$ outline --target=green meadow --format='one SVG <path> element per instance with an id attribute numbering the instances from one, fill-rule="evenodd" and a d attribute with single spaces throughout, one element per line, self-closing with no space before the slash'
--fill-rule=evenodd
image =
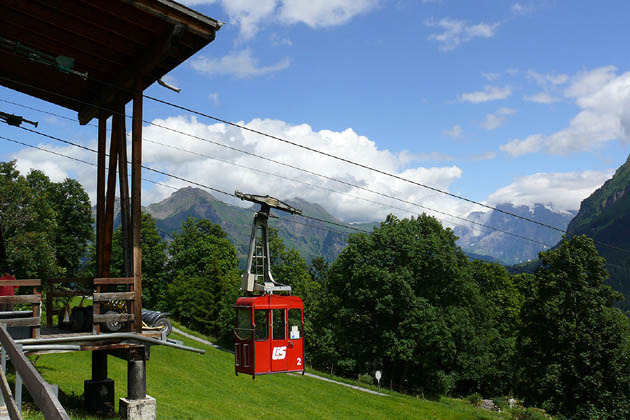
<path id="1" fill-rule="evenodd" d="M 450 420 L 511 418 L 505 415 L 478 409 L 463 401 L 445 398 L 433 401 L 388 392 L 386 396 L 378 396 L 305 376 L 287 374 L 260 376 L 253 380 L 248 376 L 234 374 L 233 354 L 172 334 L 173 338 L 181 340 L 187 345 L 207 350 L 203 355 L 162 347 L 153 347 L 147 367 L 147 393 L 157 399 L 157 415 L 158 419 L 314 419 L 429 419 Z M 48 382 L 60 385 L 60 400 L 73 419 L 97 419 L 82 410 L 83 380 L 89 379 L 91 358 L 90 351 L 62 354 L 42 355 L 35 359 L 35 365 Z M 126 362 L 109 356 L 109 377 L 116 381 L 116 411 L 119 398 L 126 396 Z M 25 419 L 39 419 L 43 418 L 32 404 L 26 403 L 23 412 Z"/>

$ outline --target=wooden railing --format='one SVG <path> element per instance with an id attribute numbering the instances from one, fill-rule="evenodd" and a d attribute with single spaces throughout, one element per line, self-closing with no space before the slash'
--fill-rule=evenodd
<path id="1" fill-rule="evenodd" d="M 101 323 L 112 322 L 128 322 L 130 327 L 130 331 L 134 331 L 134 318 L 135 295 L 133 290 L 134 280 L 133 276 L 126 278 L 94 278 L 94 284 L 96 291 L 93 295 L 93 334 L 100 334 Z M 100 314 L 101 303 L 118 301 L 130 302 L 128 306 L 128 313 Z M 126 292 L 102 292 L 103 286 L 114 286 L 117 285 L 128 285 L 130 291 Z"/>
<path id="2" fill-rule="evenodd" d="M 0 321 L 0 342 L 2 346 L 2 351 L 7 353 L 16 371 L 16 377 L 19 376 L 24 383 L 31 396 L 42 412 L 46 420 L 70 420 L 70 418 L 52 391 L 50 386 L 20 350 L 7 331 L 3 321 Z M 4 370 L 2 370 L 0 381 L 0 385 L 4 398 L 7 403 L 7 407 L 11 420 L 16 420 L 21 419 L 19 410 L 8 387 Z"/>
<path id="3" fill-rule="evenodd" d="M 25 280 L 1 280 L 0 286 L 8 286 L 33 287 L 32 294 L 24 295 L 0 296 L 0 304 L 32 304 L 32 317 L 24 318 L 14 318 L 2 319 L 0 321 L 10 327 L 31 327 L 31 338 L 39 338 L 40 334 L 41 314 L 41 295 L 37 293 L 37 288 L 41 286 L 41 280 L 37 279 L 27 279 Z"/>
<path id="4" fill-rule="evenodd" d="M 130 330 L 134 332 L 134 310 L 135 304 L 134 285 L 134 281 L 133 277 L 124 277 L 122 278 L 61 278 L 49 279 L 44 282 L 47 284 L 46 301 L 46 311 L 47 325 L 52 327 L 53 319 L 53 308 L 54 298 L 61 297 L 84 296 L 93 296 L 92 321 L 92 330 L 93 334 L 101 334 L 101 324 L 113 322 L 129 322 Z M 101 308 L 108 303 L 117 301 L 129 302 L 129 308 L 128 312 L 120 313 L 101 314 Z M 55 285 L 63 284 L 80 283 L 82 288 L 77 290 L 67 290 L 55 287 Z M 126 285 L 129 291 L 119 292 L 109 292 L 106 290 L 118 285 Z"/>

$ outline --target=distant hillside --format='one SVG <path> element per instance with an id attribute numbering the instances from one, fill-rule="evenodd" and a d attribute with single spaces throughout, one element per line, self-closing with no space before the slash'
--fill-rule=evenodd
<path id="1" fill-rule="evenodd" d="M 625 294 L 626 298 L 625 306 L 630 308 L 630 253 L 624 250 L 630 250 L 630 158 L 618 169 L 613 177 L 581 203 L 580 210 L 567 228 L 569 237 L 576 235 L 584 234 L 597 241 L 596 246 L 602 256 L 606 258 L 610 275 L 609 285 Z"/>
<path id="2" fill-rule="evenodd" d="M 477 212 L 469 215 L 468 219 L 514 234 L 510 235 L 497 230 L 493 230 L 476 225 L 458 226 L 454 228 L 454 233 L 459 237 L 458 244 L 466 252 L 492 257 L 507 265 L 517 264 L 537 258 L 539 252 L 546 249 L 545 245 L 553 246 L 561 239 L 562 233 L 497 211 L 486 213 Z M 515 207 L 511 204 L 505 203 L 497 205 L 498 209 L 513 213 L 552 226 L 565 229 L 575 213 L 556 211 L 542 204 L 535 204 L 533 208 L 526 206 Z M 538 242 L 529 241 L 515 236 L 533 239 Z"/>
<path id="3" fill-rule="evenodd" d="M 230 205 L 218 200 L 204 190 L 189 187 L 178 190 L 165 200 L 150 205 L 145 210 L 156 218 L 157 225 L 162 234 L 171 234 L 179 229 L 183 221 L 190 217 L 207 219 L 221 226 L 237 249 L 242 260 L 247 254 L 253 214 L 260 206 L 254 205 L 248 209 Z M 333 261 L 346 244 L 347 235 L 353 231 L 350 226 L 333 217 L 322 207 L 299 198 L 284 201 L 295 207 L 302 210 L 305 215 L 341 224 L 349 227 L 331 226 L 322 222 L 311 220 L 281 212 L 271 211 L 280 218 L 270 220 L 270 225 L 276 228 L 288 248 L 295 247 L 308 262 L 317 256 L 322 256 L 329 262 Z M 359 229 L 366 229 L 367 225 L 361 225 Z"/>

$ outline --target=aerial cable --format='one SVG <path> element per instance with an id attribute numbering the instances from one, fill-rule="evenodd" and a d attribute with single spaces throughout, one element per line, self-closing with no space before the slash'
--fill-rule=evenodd
<path id="1" fill-rule="evenodd" d="M 151 168 L 143 167 L 145 169 L 168 176 L 199 187 L 233 197 L 238 198 L 235 194 L 230 193 L 168 173 Z M 97 166 L 96 164 L 43 148 L 35 146 L 2 136 L 0 136 L 1 139 L 63 157 L 93 166 Z M 350 229 L 360 233 L 368 234 L 372 233 L 367 230 L 341 224 L 312 216 L 302 214 L 297 216 L 307 219 L 323 223 L 335 225 L 346 229 Z M 278 216 L 273 218 L 285 221 L 289 223 L 298 224 L 317 229 L 340 234 L 347 236 L 348 232 L 341 231 L 320 226 L 304 223 L 297 220 Z M 534 274 L 514 266 L 507 266 L 497 263 L 507 270 L 518 271 L 516 274 Z M 142 180 L 176 190 L 178 188 L 147 179 L 142 177 Z M 546 285 L 550 288 L 571 293 L 575 290 Z M 466 255 L 468 259 L 485 263 L 490 263 L 483 259 Z M 386 246 L 392 249 L 403 250 L 403 248 L 391 245 Z M 245 208 L 240 209 L 256 214 L 256 210 Z M 616 264 L 606 263 L 608 265 L 616 267 L 622 267 Z M 90 150 L 96 153 L 96 150 Z M 170 235 L 166 232 L 162 231 L 164 233 Z"/>
<path id="2" fill-rule="evenodd" d="M 445 212 L 412 202 L 392 196 L 364 187 L 355 184 L 329 177 L 281 162 L 271 159 L 271 162 L 282 165 L 320 177 L 335 181 L 346 185 L 401 202 L 430 211 L 468 223 L 503 233 L 524 240 L 542 245 L 548 248 L 553 246 L 538 240 L 507 231 L 488 225 Z M 386 207 L 414 214 L 411 210 L 375 201 L 362 197 L 342 192 L 329 188 L 292 178 L 243 165 L 233 162 L 220 159 L 204 154 L 143 138 L 144 141 L 192 154 L 257 172 L 267 175 L 273 176 L 312 187 L 343 195 L 375 204 Z M 267 158 L 230 146 L 191 135 L 175 130 L 177 132 L 181 134 L 194 137 L 204 141 L 261 159 L 269 160 Z M 75 122 L 77 122 L 71 118 L 13 102 L 0 99 L 0 101 L 4 102 Z M 169 127 L 157 126 L 168 130 L 174 130 Z M 94 123 L 89 125 L 97 127 Z"/>
<path id="3" fill-rule="evenodd" d="M 504 210 L 455 194 L 430 186 L 356 162 L 337 156 L 272 135 L 232 122 L 195 110 L 147 95 L 143 95 L 143 97 L 154 101 L 160 103 L 229 125 L 267 137 L 316 153 L 362 168 L 406 182 L 458 199 L 474 204 L 523 220 L 554 230 L 564 233 L 567 231 L 505 210 Z M 99 105 L 87 103 L 65 95 L 2 76 L 0 78 L 15 83 L 57 96 L 65 98 L 77 103 L 79 103 L 100 109 L 112 114 L 122 114 L 119 112 Z M 144 123 L 170 130 L 185 135 L 203 140 L 202 138 L 163 126 L 158 124 L 143 120 Z M 93 79 L 92 80 L 107 85 L 111 84 Z"/>

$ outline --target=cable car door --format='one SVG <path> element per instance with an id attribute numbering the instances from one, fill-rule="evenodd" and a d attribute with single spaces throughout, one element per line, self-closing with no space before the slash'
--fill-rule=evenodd
<path id="1" fill-rule="evenodd" d="M 271 352 L 271 372 L 282 372 L 288 370 L 287 351 L 289 344 L 287 339 L 286 316 L 286 309 L 272 309 L 272 329 Z"/>
<path id="2" fill-rule="evenodd" d="M 288 329 L 289 337 L 287 352 L 288 371 L 304 371 L 304 348 L 303 325 L 302 310 L 299 308 L 288 308 Z"/>

